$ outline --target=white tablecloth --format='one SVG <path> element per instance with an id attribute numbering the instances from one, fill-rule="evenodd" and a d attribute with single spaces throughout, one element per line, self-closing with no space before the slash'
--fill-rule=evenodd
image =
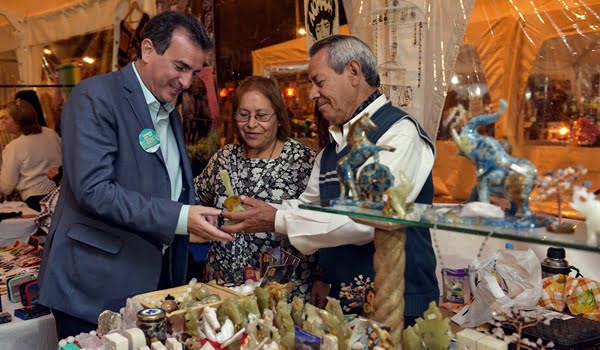
<path id="1" fill-rule="evenodd" d="M 0 221 L 0 246 L 12 245 L 16 240 L 20 240 L 22 242 L 26 242 L 31 234 L 35 233 L 37 226 L 34 221 L 34 216 L 29 218 L 17 218 L 7 219 Z M 5 207 L 0 207 L 0 213 L 15 212 L 21 211 L 25 215 L 35 215 L 39 213 L 31 208 L 25 207 L 9 208 Z"/>
<path id="2" fill-rule="evenodd" d="M 24 320 L 14 317 L 14 310 L 23 306 L 19 303 L 11 303 L 5 295 L 1 295 L 3 310 L 13 314 L 13 321 L 5 324 L 0 324 L 0 349 L 13 350 L 56 350 L 58 345 L 57 335 L 54 318 L 51 314 L 30 320 Z"/>

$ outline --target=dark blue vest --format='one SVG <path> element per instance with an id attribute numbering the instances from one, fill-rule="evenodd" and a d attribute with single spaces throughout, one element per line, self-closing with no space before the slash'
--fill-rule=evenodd
<path id="1" fill-rule="evenodd" d="M 410 227 L 407 231 L 406 248 L 405 293 L 405 316 L 421 316 L 426 309 L 430 301 L 439 299 L 439 289 L 437 279 L 435 274 L 436 260 L 431 241 L 429 229 Z M 346 245 L 319 250 L 319 259 L 325 280 L 332 285 L 330 296 L 341 299 L 342 303 L 353 303 L 345 298 L 340 298 L 340 291 L 342 287 L 352 285 L 356 287 L 367 280 L 374 281 L 373 257 L 375 250 L 373 242 L 361 246 L 353 245 Z M 337 162 L 350 151 L 347 146 L 338 154 L 335 143 L 331 142 L 324 149 L 320 165 L 320 200 L 338 199 L 340 194 L 339 182 L 337 178 L 336 169 Z M 407 118 L 415 124 L 423 140 L 427 142 L 434 151 L 433 143 L 415 120 L 403 111 L 387 103 L 376 112 L 370 119 L 377 125 L 377 129 L 368 133 L 368 137 L 374 144 L 393 124 L 402 119 Z M 432 204 L 434 190 L 431 172 L 428 178 L 414 203 Z"/>

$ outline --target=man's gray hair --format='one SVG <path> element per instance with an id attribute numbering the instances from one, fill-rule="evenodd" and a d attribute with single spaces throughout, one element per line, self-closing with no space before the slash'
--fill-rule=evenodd
<path id="1" fill-rule="evenodd" d="M 312 45 L 309 51 L 309 55 L 311 58 L 316 54 L 323 49 L 327 49 L 328 55 L 328 64 L 336 73 L 341 74 L 348 63 L 352 60 L 356 60 L 361 65 L 361 69 L 366 81 L 370 86 L 379 87 L 380 83 L 380 79 L 377 67 L 377 61 L 375 56 L 367 44 L 355 36 L 343 35 L 333 35 L 318 41 Z"/>

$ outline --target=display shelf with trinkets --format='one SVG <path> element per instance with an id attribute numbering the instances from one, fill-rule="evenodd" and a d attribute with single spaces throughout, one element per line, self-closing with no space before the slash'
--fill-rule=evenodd
<path id="1" fill-rule="evenodd" d="M 403 295 L 405 260 L 404 245 L 407 227 L 426 227 L 432 229 L 449 231 L 485 237 L 482 248 L 490 237 L 500 238 L 508 240 L 559 246 L 594 252 L 600 252 L 600 246 L 589 244 L 586 238 L 586 223 L 574 221 L 575 234 L 567 235 L 549 232 L 545 227 L 531 228 L 519 228 L 471 224 L 434 223 L 421 220 L 426 211 L 437 206 L 414 204 L 407 214 L 406 219 L 384 215 L 382 210 L 339 205 L 333 206 L 330 201 L 324 201 L 320 203 L 301 204 L 300 208 L 310 210 L 319 211 L 348 216 L 355 221 L 375 228 L 374 240 L 376 248 L 374 258 L 376 293 L 374 307 L 374 319 L 390 327 L 392 339 L 396 344 L 402 342 L 401 330 L 404 324 L 403 319 L 404 304 Z M 378 293 L 386 297 L 377 297 Z M 385 286 L 395 286 L 390 289 Z"/>
<path id="2" fill-rule="evenodd" d="M 199 312 L 186 314 L 186 319 L 179 330 L 170 329 L 165 323 L 166 314 L 163 310 L 155 308 L 143 309 L 136 313 L 136 323 L 132 325 L 129 319 L 130 310 L 137 310 L 137 302 L 128 300 L 127 306 L 118 313 L 104 311 L 100 316 L 98 330 L 69 337 L 60 341 L 59 349 L 69 349 L 67 344 L 75 344 L 82 348 L 95 348 L 119 345 L 113 348 L 145 348 L 141 344 L 148 344 L 154 349 L 186 349 L 195 350 L 216 349 L 245 350 L 268 349 L 320 349 L 324 350 L 345 349 L 397 349 L 389 341 L 388 328 L 378 322 L 355 315 L 344 315 L 339 300 L 328 298 L 326 307 L 320 309 L 296 297 L 290 300 L 290 286 L 272 282 L 263 287 L 258 287 L 249 295 L 230 298 L 215 306 L 203 306 Z M 167 290 L 159 291 L 164 295 Z M 107 320 L 106 313 L 111 320 Z"/>
<path id="3" fill-rule="evenodd" d="M 394 217 L 385 216 L 381 210 L 344 206 L 332 206 L 330 200 L 317 203 L 300 204 L 299 208 L 349 216 L 358 221 L 368 224 L 376 224 L 385 227 L 392 227 L 396 225 L 405 226 L 424 227 L 486 237 L 502 238 L 508 240 L 556 246 L 600 253 L 600 246 L 587 243 L 587 223 L 576 220 L 564 219 L 575 224 L 575 233 L 567 235 L 548 231 L 545 227 L 531 228 L 520 228 L 472 224 L 434 223 L 421 220 L 427 209 L 432 208 L 451 208 L 460 206 L 434 204 L 433 206 L 418 204 L 413 205 L 413 209 L 410 219 L 402 219 Z"/>

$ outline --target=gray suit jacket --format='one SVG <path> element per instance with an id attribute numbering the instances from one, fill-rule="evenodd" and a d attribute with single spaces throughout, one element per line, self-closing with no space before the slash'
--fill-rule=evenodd
<path id="1" fill-rule="evenodd" d="M 171 259 L 171 285 L 184 284 L 187 265 L 188 236 L 174 235 L 182 203 L 193 204 L 195 197 L 190 163 L 185 148 L 180 117 L 176 109 L 171 113 L 170 120 L 181 156 L 183 187 L 179 203 L 170 200 L 170 180 L 161 152 L 148 153 L 139 145 L 138 136 L 144 128 L 154 129 L 144 96 L 131 64 L 119 71 L 84 80 L 74 88 L 63 110 L 61 123 L 63 143 L 63 177 L 59 200 L 53 216 L 39 277 L 41 289 L 40 303 L 94 323 L 102 310 L 117 310 L 124 305 L 126 298 L 140 293 L 156 290 L 161 272 L 163 244 L 171 247 L 166 252 Z"/>

